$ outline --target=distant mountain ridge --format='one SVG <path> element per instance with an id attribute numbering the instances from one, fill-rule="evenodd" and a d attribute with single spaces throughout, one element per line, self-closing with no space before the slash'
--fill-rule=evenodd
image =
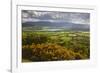
<path id="1" fill-rule="evenodd" d="M 67 29 L 75 31 L 89 31 L 90 27 L 90 25 L 88 24 L 78 24 L 66 22 L 53 22 L 43 21 L 39 21 L 37 22 L 28 22 L 22 23 L 22 27 L 24 28 L 25 26 L 25 28 L 30 27 L 39 27 L 44 28 L 42 27 L 55 28 L 60 28 L 64 27 L 64 29 L 66 29 L 67 31 Z"/>

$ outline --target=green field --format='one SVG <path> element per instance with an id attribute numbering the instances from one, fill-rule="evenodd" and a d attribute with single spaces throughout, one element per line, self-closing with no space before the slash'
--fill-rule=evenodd
<path id="1" fill-rule="evenodd" d="M 32 62 L 47 61 L 52 61 L 67 60 L 82 60 L 89 59 L 90 57 L 90 34 L 89 32 L 85 32 L 81 31 L 80 32 L 68 31 L 69 32 L 65 31 L 38 31 L 23 31 L 22 34 L 22 62 Z"/>

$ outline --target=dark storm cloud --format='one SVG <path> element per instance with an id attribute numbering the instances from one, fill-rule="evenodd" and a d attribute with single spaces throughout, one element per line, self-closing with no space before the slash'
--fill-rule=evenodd
<path id="1" fill-rule="evenodd" d="M 41 11 L 37 11 L 27 10 L 23 10 L 22 13 L 22 22 L 33 21 L 33 22 L 38 21 L 44 21 L 57 22 L 69 22 L 74 23 L 85 24 L 89 24 L 90 22 L 90 14 L 89 13 L 85 13 L 73 12 L 53 12 Z"/>

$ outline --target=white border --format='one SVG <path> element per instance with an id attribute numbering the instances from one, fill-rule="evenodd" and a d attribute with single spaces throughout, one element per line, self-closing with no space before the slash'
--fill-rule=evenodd
<path id="1" fill-rule="evenodd" d="M 95 60 L 97 60 L 96 57 L 96 38 L 95 40 L 96 36 L 96 9 L 93 7 L 80 6 L 68 5 L 69 6 L 65 5 L 57 5 L 55 6 L 51 4 L 51 6 L 49 3 L 49 6 L 44 5 L 46 6 L 39 4 L 41 5 L 18 5 L 14 4 L 16 5 L 11 5 L 15 7 L 11 8 L 13 9 L 12 12 L 12 72 L 15 72 L 13 73 L 17 72 L 17 73 L 21 71 L 23 72 L 24 71 L 37 71 L 48 70 L 63 69 L 76 68 L 80 68 L 93 67 L 95 66 L 97 61 Z M 27 9 L 25 10 L 36 10 L 51 11 L 72 12 L 77 12 L 90 13 L 91 17 L 90 15 L 91 19 L 90 17 L 90 34 L 91 32 L 90 38 L 91 36 L 90 41 L 90 47 L 91 49 L 90 52 L 91 50 L 90 55 L 90 60 L 86 60 L 70 61 L 60 61 L 54 62 L 56 61 L 52 62 L 41 62 L 35 63 L 37 62 L 33 63 L 22 63 L 21 60 L 21 10 L 25 9 L 23 10 Z"/>

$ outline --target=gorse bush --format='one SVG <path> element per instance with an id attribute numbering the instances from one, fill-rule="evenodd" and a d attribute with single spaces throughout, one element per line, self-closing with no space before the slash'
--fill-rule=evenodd
<path id="1" fill-rule="evenodd" d="M 30 45 L 25 45 L 23 46 L 22 47 L 22 58 L 26 59 L 30 59 L 32 55 L 32 48 L 30 48 Z"/>
<path id="2" fill-rule="evenodd" d="M 26 58 L 32 61 L 50 61 L 65 60 L 72 60 L 79 59 L 83 59 L 83 58 L 80 53 L 76 53 L 63 47 L 56 44 L 47 43 L 45 44 L 33 44 L 29 46 L 30 45 L 23 46 L 23 58 Z"/>

